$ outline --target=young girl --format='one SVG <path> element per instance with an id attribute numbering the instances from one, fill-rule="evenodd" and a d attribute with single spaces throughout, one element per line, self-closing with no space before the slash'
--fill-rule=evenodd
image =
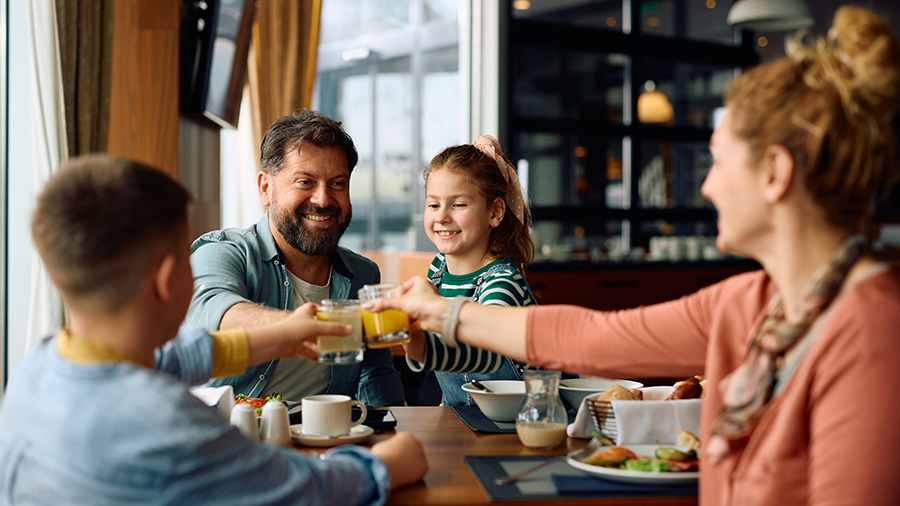
<path id="1" fill-rule="evenodd" d="M 426 234 L 440 252 L 431 263 L 428 275 L 441 295 L 448 298 L 465 297 L 485 305 L 526 306 L 536 303 L 522 272 L 533 256 L 534 246 L 529 233 L 530 213 L 524 201 L 515 170 L 502 152 L 498 140 L 485 134 L 470 144 L 449 147 L 433 158 L 424 172 L 426 184 L 426 204 L 424 219 Z M 474 401 L 460 387 L 471 380 L 494 379 L 522 379 L 523 364 L 493 353 L 474 348 L 448 348 L 436 334 L 426 334 L 424 340 L 418 340 L 408 347 L 408 362 L 412 370 L 434 369 L 443 393 L 444 404 L 449 406 L 472 405 Z"/>

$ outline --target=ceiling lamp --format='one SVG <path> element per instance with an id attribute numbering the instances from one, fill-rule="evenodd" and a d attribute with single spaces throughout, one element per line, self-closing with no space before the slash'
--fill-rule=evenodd
<path id="1" fill-rule="evenodd" d="M 639 95 L 637 103 L 637 113 L 639 121 L 646 123 L 665 123 L 671 121 L 674 116 L 674 110 L 666 95 L 656 89 L 656 84 L 652 81 L 647 81 L 644 86 L 645 90 Z"/>
<path id="2" fill-rule="evenodd" d="M 739 0 L 732 5 L 727 17 L 727 22 L 731 25 L 755 30 L 770 31 L 791 31 L 811 26 L 815 23 L 807 8 L 802 0 Z"/>

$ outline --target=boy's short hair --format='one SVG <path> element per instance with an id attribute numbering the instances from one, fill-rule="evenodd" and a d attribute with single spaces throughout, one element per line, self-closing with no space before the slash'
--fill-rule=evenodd
<path id="1" fill-rule="evenodd" d="M 100 155 L 90 155 L 73 159 L 62 166 L 46 185 L 38 198 L 32 220 L 31 233 L 33 242 L 52 280 L 69 305 L 104 310 L 115 310 L 132 296 L 150 265 L 166 253 L 174 251 L 187 226 L 187 207 L 191 200 L 190 194 L 179 184 L 161 171 L 141 163 Z"/>

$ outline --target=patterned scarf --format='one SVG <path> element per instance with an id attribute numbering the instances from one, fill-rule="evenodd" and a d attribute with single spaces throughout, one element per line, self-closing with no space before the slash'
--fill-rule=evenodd
<path id="1" fill-rule="evenodd" d="M 713 435 L 703 455 L 714 464 L 719 463 L 731 451 L 740 447 L 745 443 L 774 393 L 781 357 L 806 335 L 811 325 L 836 297 L 849 270 L 865 251 L 865 241 L 863 235 L 855 235 L 848 238 L 841 246 L 830 261 L 815 272 L 797 306 L 798 319 L 786 321 L 781 295 L 777 291 L 770 302 L 767 315 L 758 330 L 744 363 L 722 380 L 721 389 L 724 407 L 712 424 Z"/>

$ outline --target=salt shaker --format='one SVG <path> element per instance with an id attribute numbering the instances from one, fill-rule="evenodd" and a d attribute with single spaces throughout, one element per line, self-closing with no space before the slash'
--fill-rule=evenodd
<path id="1" fill-rule="evenodd" d="M 256 414 L 255 409 L 248 404 L 237 404 L 232 409 L 230 419 L 231 425 L 235 426 L 243 433 L 255 441 L 259 441 L 259 425 Z"/>
<path id="2" fill-rule="evenodd" d="M 286 405 L 280 401 L 269 401 L 263 406 L 262 411 L 260 430 L 260 436 L 262 441 L 279 446 L 289 446 L 291 442 L 289 417 Z"/>

